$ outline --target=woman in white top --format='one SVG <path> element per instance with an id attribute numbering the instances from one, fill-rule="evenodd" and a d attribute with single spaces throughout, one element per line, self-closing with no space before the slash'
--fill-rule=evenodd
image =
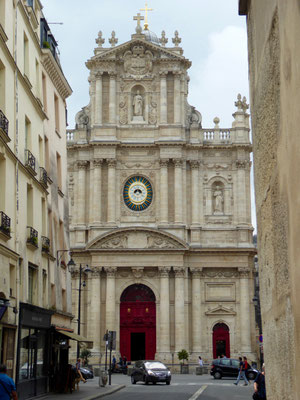
<path id="1" fill-rule="evenodd" d="M 200 367 L 203 367 L 203 361 L 200 355 L 199 358 L 198 362 Z"/>

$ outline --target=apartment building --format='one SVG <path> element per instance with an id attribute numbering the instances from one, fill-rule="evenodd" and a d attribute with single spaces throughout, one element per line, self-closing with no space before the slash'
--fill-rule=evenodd
<path id="1" fill-rule="evenodd" d="M 67 267 L 69 246 L 68 233 L 68 212 L 66 162 L 66 99 L 72 92 L 60 66 L 57 44 L 42 12 L 42 6 L 39 0 L 0 0 L 0 273 L 0 361 L 7 364 L 9 374 L 16 379 L 21 400 L 45 392 L 53 383 L 49 382 L 49 368 L 59 369 L 59 360 L 67 358 L 67 336 L 63 336 L 59 331 L 71 331 L 71 278 Z"/>

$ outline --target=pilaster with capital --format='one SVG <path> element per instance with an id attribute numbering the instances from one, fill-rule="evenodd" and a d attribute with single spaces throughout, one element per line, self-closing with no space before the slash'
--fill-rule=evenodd
<path id="1" fill-rule="evenodd" d="M 116 289 L 115 286 L 116 286 L 115 282 L 116 268 L 110 267 L 105 267 L 104 269 L 106 273 L 106 329 L 111 330 L 116 330 L 116 321 L 115 317 L 116 311 L 116 304 L 115 293 Z"/>
<path id="2" fill-rule="evenodd" d="M 175 277 L 175 351 L 176 353 L 182 349 L 186 348 L 185 333 L 185 320 L 184 287 L 185 269 L 182 267 L 174 267 Z"/>
<path id="3" fill-rule="evenodd" d="M 251 352 L 251 333 L 250 314 L 251 316 L 250 309 L 250 289 L 249 285 L 250 281 L 250 269 L 246 267 L 238 268 L 240 278 L 240 315 L 241 337 L 241 351 L 245 353 L 247 352 Z"/>
<path id="4" fill-rule="evenodd" d="M 183 217 L 182 213 L 183 209 L 183 201 L 182 203 L 183 197 L 183 182 L 182 175 L 183 161 L 179 159 L 175 159 L 174 161 L 175 169 L 174 178 L 175 182 L 174 183 L 175 191 L 176 195 L 174 199 L 175 207 L 175 224 L 180 224 L 184 221 L 182 219 Z"/>
<path id="5" fill-rule="evenodd" d="M 168 223 L 168 160 L 160 160 L 160 222 L 163 224 Z"/>
<path id="6" fill-rule="evenodd" d="M 170 351 L 170 321 L 169 317 L 170 313 L 170 309 L 169 286 L 169 277 L 170 267 L 159 267 L 160 285 L 160 351 L 165 353 Z"/>
<path id="7" fill-rule="evenodd" d="M 199 162 L 197 161 L 190 161 L 192 180 L 192 185 L 191 189 L 192 193 L 192 224 L 199 224 L 200 220 L 199 211 Z"/>
<path id="8" fill-rule="evenodd" d="M 108 168 L 108 192 L 107 213 L 107 222 L 109 223 L 113 223 L 113 225 L 116 221 L 116 160 L 112 159 L 107 160 Z"/>
<path id="9" fill-rule="evenodd" d="M 167 124 L 167 83 L 166 78 L 167 72 L 163 71 L 165 72 L 160 72 L 160 123 L 163 124 Z"/>
<path id="10" fill-rule="evenodd" d="M 180 124 L 181 122 L 181 77 L 182 73 L 181 71 L 177 71 L 175 72 L 174 73 L 174 123 L 176 124 Z"/>
<path id="11" fill-rule="evenodd" d="M 192 349 L 193 353 L 199 353 L 202 351 L 201 346 L 201 333 L 204 329 L 201 329 L 201 276 L 202 268 L 189 268 L 192 275 L 192 341 L 193 339 L 192 345 Z"/>
<path id="12" fill-rule="evenodd" d="M 98 72 L 96 75 L 95 88 L 95 106 L 94 110 L 95 110 L 94 122 L 97 126 L 98 125 L 102 124 L 102 75 L 103 73 L 102 72 Z"/>
<path id="13" fill-rule="evenodd" d="M 92 222 L 99 224 L 101 221 L 101 198 L 102 198 L 101 194 L 102 172 L 102 168 L 103 160 L 101 159 L 95 159 L 93 162 L 94 169 L 93 180 L 93 211 L 94 221 Z"/>
<path id="14" fill-rule="evenodd" d="M 246 191 L 246 172 L 250 173 L 251 172 L 246 171 L 247 161 L 243 160 L 236 160 L 237 176 L 237 185 L 236 189 L 238 194 L 238 200 L 237 204 L 238 210 L 238 223 L 242 224 L 247 222 L 247 213 L 246 198 L 247 200 Z"/>
<path id="15" fill-rule="evenodd" d="M 110 75 L 109 88 L 109 122 L 113 124 L 116 122 L 116 73 L 112 72 L 108 75 Z"/>
<path id="16" fill-rule="evenodd" d="M 78 174 L 78 181 L 77 202 L 76 208 L 77 210 L 77 221 L 79 225 L 84 225 L 86 222 L 85 218 L 86 216 L 85 210 L 86 198 L 86 170 L 88 165 L 88 161 L 79 161 L 77 162 Z"/>
<path id="17" fill-rule="evenodd" d="M 97 267 L 93 267 L 92 272 L 88 274 L 88 309 L 87 307 L 88 314 L 88 318 L 87 322 L 88 326 L 88 337 L 92 339 L 93 343 L 93 347 L 94 351 L 100 351 L 101 342 L 102 338 L 100 337 L 101 319 L 101 307 L 98 306 L 101 304 L 101 268 Z"/>

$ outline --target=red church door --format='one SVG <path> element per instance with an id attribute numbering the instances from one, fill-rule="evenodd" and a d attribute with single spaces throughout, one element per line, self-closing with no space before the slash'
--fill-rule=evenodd
<path id="1" fill-rule="evenodd" d="M 228 358 L 230 358 L 230 342 L 229 329 L 227 325 L 222 323 L 219 323 L 214 326 L 213 331 L 213 357 L 216 358 L 219 356 L 225 355 Z"/>
<path id="2" fill-rule="evenodd" d="M 154 360 L 156 349 L 156 313 L 155 296 L 152 290 L 147 286 L 140 284 L 136 284 L 130 286 L 125 289 L 121 296 L 120 311 L 120 351 L 122 356 L 126 356 L 128 360 L 133 361 L 143 359 Z"/>

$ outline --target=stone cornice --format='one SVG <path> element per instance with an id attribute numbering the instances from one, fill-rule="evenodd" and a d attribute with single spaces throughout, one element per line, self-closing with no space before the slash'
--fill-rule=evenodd
<path id="1" fill-rule="evenodd" d="M 64 100 L 72 94 L 72 90 L 61 69 L 51 53 L 50 49 L 42 49 L 42 64 L 59 93 Z"/>
<path id="2" fill-rule="evenodd" d="M 165 60 L 169 62 L 172 61 L 177 61 L 184 62 L 188 69 L 191 65 L 191 62 L 182 55 L 176 54 L 172 51 L 164 47 L 159 46 L 147 41 L 139 39 L 133 39 L 117 46 L 108 49 L 104 49 L 101 53 L 94 56 L 86 62 L 87 68 L 91 69 L 95 66 L 99 65 L 103 61 L 110 61 L 115 62 L 117 53 L 122 52 L 129 48 L 134 44 L 139 44 L 143 46 L 151 49 L 158 52 L 163 53 L 171 57 Z M 106 58 L 114 55 L 116 57 L 113 59 L 108 59 Z M 160 63 L 163 59 L 159 59 Z"/>

